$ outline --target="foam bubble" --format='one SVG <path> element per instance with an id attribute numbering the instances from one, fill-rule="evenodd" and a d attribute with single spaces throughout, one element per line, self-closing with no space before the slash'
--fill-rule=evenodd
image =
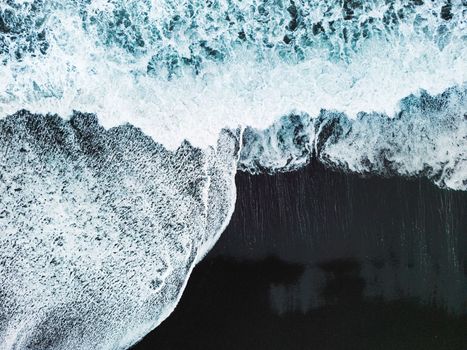
<path id="1" fill-rule="evenodd" d="M 221 134 L 217 147 L 201 151 L 185 143 L 175 151 L 168 151 L 137 129 L 128 125 L 105 131 L 92 115 L 75 115 L 68 123 L 56 116 L 42 116 L 21 112 L 0 122 L 0 277 L 0 340 L 3 349 L 91 349 L 126 349 L 160 323 L 175 307 L 192 269 L 217 239 L 230 218 L 236 198 L 234 176 L 236 171 L 237 135 L 226 131 Z"/>

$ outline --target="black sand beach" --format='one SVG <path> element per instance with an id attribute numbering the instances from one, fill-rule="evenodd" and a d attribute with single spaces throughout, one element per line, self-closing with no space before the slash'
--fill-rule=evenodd
<path id="1" fill-rule="evenodd" d="M 173 314 L 133 349 L 372 349 L 430 349 L 463 350 L 467 342 L 467 196 L 465 192 L 440 189 L 425 179 L 363 177 L 329 170 L 315 162 L 300 171 L 274 175 L 250 175 L 238 172 L 236 180 L 238 192 L 236 208 L 229 226 L 213 250 L 195 269 L 181 300 Z"/>

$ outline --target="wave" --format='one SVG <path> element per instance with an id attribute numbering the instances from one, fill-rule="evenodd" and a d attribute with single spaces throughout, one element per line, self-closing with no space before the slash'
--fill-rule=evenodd
<path id="1" fill-rule="evenodd" d="M 329 2 L 238 0 L 216 1 L 82 0 L 6 0 L 0 3 L 0 244 L 0 326 L 0 341 L 8 348 L 67 348 L 120 349 L 129 347 L 166 318 L 176 305 L 194 265 L 209 251 L 229 221 L 235 203 L 235 174 L 238 169 L 253 173 L 291 171 L 307 164 L 313 156 L 328 166 L 364 174 L 426 176 L 442 187 L 467 190 L 467 155 L 465 10 L 461 1 L 333 1 Z"/>
<path id="2" fill-rule="evenodd" d="M 0 4 L 0 36 L 2 40 L 0 58 L 0 114 L 4 117 L 22 109 L 41 114 L 52 112 L 64 117 L 72 115 L 73 110 L 95 113 L 106 128 L 130 122 L 173 151 L 185 138 L 200 148 L 215 145 L 219 131 L 225 127 L 248 126 L 265 129 L 281 116 L 294 112 L 317 115 L 321 109 L 338 110 L 353 118 L 361 111 L 393 114 L 402 98 L 423 89 L 432 94 L 439 94 L 451 86 L 462 84 L 466 79 L 465 59 L 466 55 L 464 9 L 461 1 L 370 1 L 346 1 L 320 2 L 298 1 L 160 1 L 141 1 L 106 0 L 91 2 L 83 0 L 49 1 L 8 1 Z"/>
<path id="3" fill-rule="evenodd" d="M 138 129 L 128 124 L 106 130 L 99 124 L 95 115 L 76 113 L 67 121 L 55 115 L 34 115 L 24 110 L 0 121 L 0 201 L 3 209 L 0 213 L 0 273 L 4 282 L 0 288 L 0 339 L 7 349 L 36 348 L 84 348 L 123 349 L 132 345 L 166 318 L 177 304 L 193 267 L 210 250 L 230 220 L 236 199 L 235 176 L 238 169 L 252 173 L 291 171 L 306 165 L 314 157 L 329 167 L 366 174 L 417 176 L 426 176 L 442 187 L 467 190 L 467 126 L 465 89 L 453 88 L 439 95 L 409 96 L 401 102 L 401 110 L 394 119 L 383 115 L 362 113 L 354 120 L 341 113 L 323 110 L 316 119 L 305 114 L 284 116 L 267 129 L 223 130 L 216 146 L 200 150 L 185 142 L 175 151 L 168 150 Z"/>
<path id="4" fill-rule="evenodd" d="M 170 314 L 180 297 L 192 268 L 212 246 L 226 226 L 233 211 L 236 196 L 234 179 L 238 149 L 238 136 L 227 131 L 221 134 L 217 147 L 201 151 L 184 142 L 176 151 L 168 151 L 134 127 L 127 125 L 107 130 L 98 124 L 95 116 L 76 114 L 67 122 L 54 115 L 40 116 L 23 111 L 0 121 L 0 274 L 2 282 L 0 288 L 0 341 L 2 349 L 125 349 L 144 336 Z"/>
<path id="5" fill-rule="evenodd" d="M 253 174 L 264 172 L 271 173 L 295 170 L 309 163 L 313 156 L 328 167 L 365 174 L 388 176 L 425 176 L 441 187 L 467 191 L 467 91 L 465 87 L 450 88 L 440 95 L 432 96 L 425 92 L 418 96 L 408 96 L 400 102 L 400 110 L 394 117 L 373 113 L 359 113 L 356 119 L 351 119 L 343 113 L 323 110 L 315 119 L 306 114 L 285 116 L 270 127 L 262 130 L 249 127 L 243 132 L 243 145 L 238 167 Z"/>

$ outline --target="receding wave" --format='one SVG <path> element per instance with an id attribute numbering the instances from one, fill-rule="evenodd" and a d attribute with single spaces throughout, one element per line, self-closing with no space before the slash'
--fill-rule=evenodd
<path id="1" fill-rule="evenodd" d="M 236 171 L 237 135 L 223 131 L 217 147 L 201 151 L 184 142 L 176 151 L 168 151 L 137 129 L 128 125 L 106 130 L 99 126 L 95 116 L 76 114 L 67 122 L 53 115 L 39 116 L 23 111 L 0 121 L 0 277 L 0 341 L 2 349 L 125 349 L 151 330 L 174 309 L 193 267 L 212 246 L 230 219 L 236 197 L 234 177 Z"/>

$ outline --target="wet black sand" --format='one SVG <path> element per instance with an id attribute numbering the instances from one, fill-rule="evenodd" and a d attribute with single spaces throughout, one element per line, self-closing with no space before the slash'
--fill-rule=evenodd
<path id="1" fill-rule="evenodd" d="M 282 174 L 253 176 L 243 173 L 237 175 L 238 198 L 235 212 L 229 226 L 211 253 L 196 267 L 180 302 L 173 314 L 133 349 L 324 349 L 410 349 L 467 350 L 467 193 L 440 189 L 425 179 L 413 179 L 372 177 L 366 178 L 325 169 L 314 163 L 299 171 Z"/>

